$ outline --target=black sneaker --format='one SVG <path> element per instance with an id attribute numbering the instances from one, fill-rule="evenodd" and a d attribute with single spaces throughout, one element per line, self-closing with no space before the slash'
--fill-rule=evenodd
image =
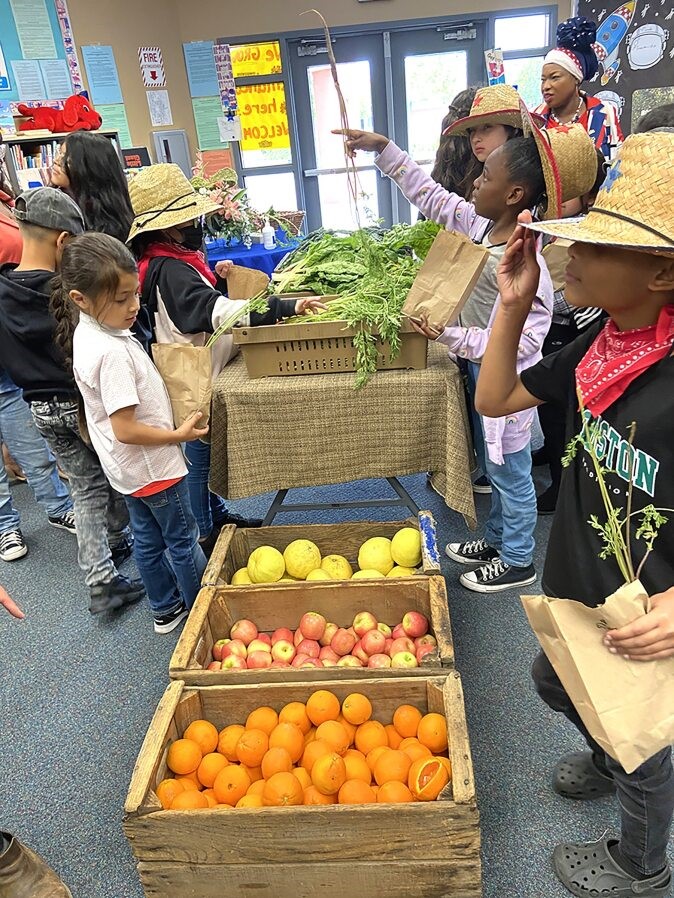
<path id="1" fill-rule="evenodd" d="M 475 494 L 492 494 L 492 486 L 487 476 L 482 475 L 473 482 L 472 487 Z"/>
<path id="2" fill-rule="evenodd" d="M 107 583 L 94 585 L 90 589 L 90 613 L 94 615 L 109 611 L 114 611 L 135 603 L 144 597 L 145 589 L 142 581 L 136 580 L 132 581 L 118 573 L 112 580 Z"/>
<path id="3" fill-rule="evenodd" d="M 61 516 L 48 516 L 49 524 L 58 529 L 64 529 L 71 533 L 76 534 L 76 529 L 74 511 L 75 510 L 71 509 Z"/>
<path id="4" fill-rule="evenodd" d="M 462 564 L 484 564 L 497 560 L 499 556 L 497 550 L 489 546 L 484 539 L 480 539 L 459 543 L 448 543 L 445 549 L 445 553 L 449 558 Z"/>
<path id="5" fill-rule="evenodd" d="M 533 565 L 525 567 L 512 567 L 497 557 L 497 560 L 461 575 L 459 579 L 463 586 L 473 591 L 487 593 L 502 591 L 531 584 L 536 580 L 536 574 Z"/>
<path id="6" fill-rule="evenodd" d="M 118 567 L 129 558 L 131 557 L 133 551 L 134 539 L 131 533 L 115 546 L 111 546 L 111 554 L 112 560 L 116 567 Z"/>
<path id="7" fill-rule="evenodd" d="M 188 616 L 189 612 L 184 604 L 175 611 L 162 616 L 154 616 L 154 632 L 160 634 L 166 634 L 173 630 Z"/>
<path id="8" fill-rule="evenodd" d="M 537 513 L 540 515 L 551 515 L 555 513 L 559 490 L 559 486 L 551 485 L 550 487 L 537 497 Z"/>
<path id="9" fill-rule="evenodd" d="M 227 524 L 233 524 L 239 528 L 258 528 L 262 526 L 264 520 L 256 518 L 246 518 L 240 515 L 227 513 L 227 515 L 223 518 L 214 523 L 214 528 L 220 528 Z"/>
<path id="10" fill-rule="evenodd" d="M 7 562 L 13 561 L 23 557 L 29 552 L 21 530 L 17 528 L 0 534 L 0 559 Z"/>

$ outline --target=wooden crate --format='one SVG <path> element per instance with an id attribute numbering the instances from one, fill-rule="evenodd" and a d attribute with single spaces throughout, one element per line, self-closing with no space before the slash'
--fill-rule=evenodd
<path id="1" fill-rule="evenodd" d="M 125 806 L 124 830 L 132 848 L 147 898 L 251 898 L 313 898 L 325 894 L 354 898 L 366 895 L 394 898 L 481 898 L 481 883 L 479 818 L 461 683 L 458 672 L 445 677 L 409 678 L 294 684 L 214 687 L 191 689 L 178 680 L 171 684 L 160 701 L 137 760 Z M 168 744 L 181 736 L 191 721 L 206 717 L 219 728 L 244 721 L 252 709 L 266 704 L 278 710 L 289 701 L 305 701 L 315 688 L 331 689 L 342 701 L 351 691 L 361 691 L 371 699 L 374 717 L 387 725 L 399 704 L 408 703 L 446 715 L 454 780 L 435 802 L 382 805 L 163 811 L 153 789 L 168 774 L 165 761 Z"/>
<path id="2" fill-rule="evenodd" d="M 283 525 L 255 528 L 236 528 L 233 524 L 223 527 L 202 579 L 202 586 L 227 584 L 236 570 L 246 566 L 248 558 L 254 549 L 264 545 L 273 546 L 282 552 L 295 539 L 307 539 L 313 541 L 318 547 L 322 555 L 341 554 L 356 568 L 359 547 L 369 538 L 377 536 L 391 538 L 403 527 L 418 526 L 421 534 L 422 557 L 421 568 L 426 575 L 440 574 L 440 559 L 437 541 L 435 520 L 429 511 L 421 511 L 416 519 L 384 522 L 364 521 L 317 525 Z M 286 584 L 265 584 L 266 588 L 279 588 Z"/>
<path id="3" fill-rule="evenodd" d="M 326 679 L 360 679 L 374 676 L 427 675 L 441 667 L 453 668 L 454 653 L 444 577 L 419 577 L 405 579 L 354 581 L 316 581 L 283 585 L 277 590 L 270 591 L 263 586 L 249 587 L 204 587 L 197 598 L 171 659 L 169 672 L 171 679 L 179 679 L 192 686 L 231 685 L 261 682 L 307 682 Z M 406 670 L 356 668 L 231 670 L 209 671 L 203 668 L 212 658 L 211 651 L 216 640 L 228 637 L 232 624 L 243 617 L 252 620 L 262 632 L 272 632 L 279 627 L 297 628 L 303 613 L 315 610 L 343 628 L 351 626 L 355 614 L 362 610 L 372 611 L 377 620 L 394 627 L 408 610 L 421 611 L 429 620 L 432 632 L 438 643 L 438 650 L 424 657 L 422 667 Z"/>

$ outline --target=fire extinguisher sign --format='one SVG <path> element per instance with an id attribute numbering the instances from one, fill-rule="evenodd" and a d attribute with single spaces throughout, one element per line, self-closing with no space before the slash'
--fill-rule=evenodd
<path id="1" fill-rule="evenodd" d="M 161 49 L 158 47 L 140 47 L 138 51 L 140 69 L 142 74 L 144 87 L 161 87 L 165 86 L 165 73 Z"/>

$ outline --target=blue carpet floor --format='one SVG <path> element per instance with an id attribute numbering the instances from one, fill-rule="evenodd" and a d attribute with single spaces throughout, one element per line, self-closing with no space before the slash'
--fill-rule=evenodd
<path id="1" fill-rule="evenodd" d="M 121 826 L 123 804 L 134 761 L 156 705 L 167 684 L 167 668 L 177 635 L 155 636 L 146 603 L 114 618 L 92 619 L 87 611 L 88 597 L 77 566 L 75 537 L 50 527 L 26 485 L 13 490 L 30 553 L 25 559 L 9 564 L 0 562 L 0 579 L 27 613 L 23 623 L 0 616 L 0 827 L 13 831 L 44 856 L 64 878 L 76 898 L 140 898 L 143 894 Z M 447 580 L 458 667 L 463 678 L 482 824 L 484 898 L 563 898 L 569 894 L 555 881 L 548 857 L 558 840 L 596 838 L 619 825 L 615 800 L 573 804 L 555 795 L 548 786 L 549 772 L 560 752 L 583 746 L 572 726 L 547 709 L 534 694 L 528 672 L 537 647 L 515 592 L 486 596 L 468 593 L 457 584 L 457 567 L 446 559 L 443 568 Z M 461 518 L 450 512 L 419 476 L 401 479 L 418 504 L 436 514 L 440 540 L 462 539 L 467 532 Z M 380 497 L 388 488 L 383 482 L 364 482 L 326 489 L 293 491 L 288 498 L 296 502 Z M 231 504 L 232 510 L 261 517 L 271 503 L 271 494 Z M 550 519 L 539 519 L 536 567 L 541 570 Z M 317 522 L 314 514 L 296 513 L 278 518 L 275 523 Z M 323 522 L 366 516 L 337 510 L 322 513 Z M 478 497 L 479 517 L 484 521 L 489 497 Z M 388 518 L 406 517 L 403 510 L 388 509 Z M 387 512 L 371 509 L 369 517 L 383 519 Z"/>

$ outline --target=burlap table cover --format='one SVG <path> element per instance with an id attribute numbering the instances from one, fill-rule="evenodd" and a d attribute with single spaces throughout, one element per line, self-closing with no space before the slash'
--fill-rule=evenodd
<path id="1" fill-rule="evenodd" d="M 214 384 L 212 402 L 212 448 L 210 488 L 225 498 L 241 498 L 272 490 L 308 487 L 371 478 L 392 477 L 433 470 L 435 488 L 443 495 L 448 506 L 464 516 L 470 528 L 476 524 L 471 477 L 472 458 L 471 441 L 460 374 L 444 348 L 430 344 L 427 370 L 379 371 L 362 390 L 354 390 L 354 374 L 318 375 L 249 379 L 242 357 L 228 364 Z"/>

